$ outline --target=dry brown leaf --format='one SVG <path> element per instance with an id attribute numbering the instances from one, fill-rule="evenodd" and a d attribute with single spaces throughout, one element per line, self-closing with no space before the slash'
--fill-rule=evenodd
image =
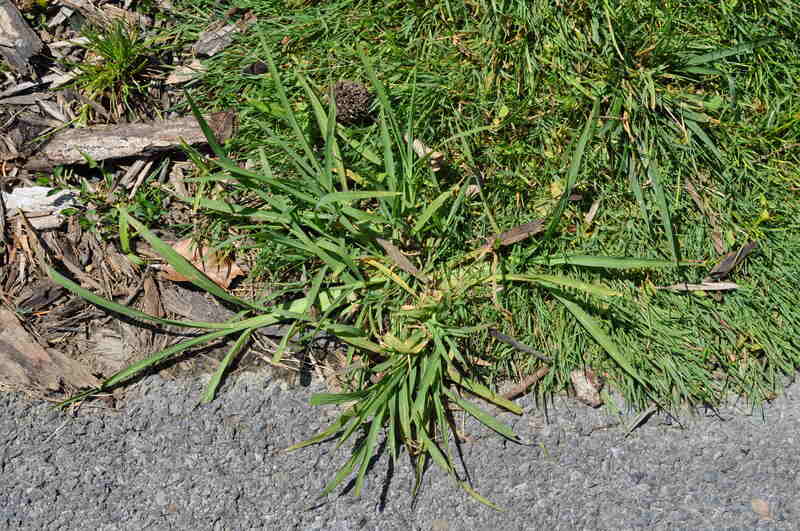
<path id="1" fill-rule="evenodd" d="M 501 246 L 507 246 L 518 242 L 538 233 L 543 232 L 544 228 L 544 223 L 542 219 L 520 225 L 498 235 L 494 235 L 488 238 L 486 243 L 479 249 L 487 250 L 493 248 L 495 242 L 499 240 L 498 244 Z"/>
<path id="2" fill-rule="evenodd" d="M 715 280 L 721 280 L 727 277 L 733 269 L 737 267 L 757 246 L 757 242 L 751 241 L 741 247 L 738 251 L 734 251 L 726 254 L 718 264 L 710 271 L 709 276 L 704 279 L 704 282 L 711 282 Z"/>
<path id="3" fill-rule="evenodd" d="M 604 403 L 600 395 L 603 384 L 602 380 L 594 371 L 588 370 L 575 370 L 570 373 L 570 378 L 578 400 L 594 408 L 601 406 Z"/>
<path id="4" fill-rule="evenodd" d="M 444 154 L 434 150 L 418 139 L 411 139 L 407 134 L 403 136 L 406 142 L 410 142 L 413 150 L 420 158 L 424 158 L 428 157 L 428 162 L 432 171 L 437 172 L 441 170 L 445 163 Z"/>
<path id="5" fill-rule="evenodd" d="M 233 280 L 240 276 L 244 275 L 244 271 L 233 261 L 225 257 L 220 253 L 197 245 L 191 238 L 186 238 L 173 244 L 173 249 L 189 261 L 219 286 L 228 289 Z M 163 278 L 178 282 L 190 281 L 189 279 L 176 271 L 170 264 L 161 269 Z"/>

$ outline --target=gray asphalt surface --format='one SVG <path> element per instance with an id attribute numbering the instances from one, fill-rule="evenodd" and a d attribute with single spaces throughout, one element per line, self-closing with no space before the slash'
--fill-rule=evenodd
<path id="1" fill-rule="evenodd" d="M 616 419 L 605 412 L 592 410 L 564 398 L 545 413 L 524 398 L 525 417 L 508 419 L 531 446 L 508 444 L 468 422 L 465 429 L 475 440 L 463 446 L 475 488 L 507 510 L 499 514 L 466 497 L 443 472 L 431 468 L 415 506 L 409 494 L 414 475 L 406 458 L 389 472 L 387 455 L 376 462 L 361 498 L 339 492 L 323 500 L 316 497 L 349 452 L 329 444 L 285 454 L 278 451 L 313 434 L 331 420 L 334 410 L 308 407 L 307 398 L 316 387 L 287 390 L 265 375 L 244 374 L 228 384 L 214 404 L 195 408 L 203 388 L 201 380 L 170 382 L 153 375 L 139 383 L 119 411 L 85 409 L 75 418 L 13 394 L 0 394 L 0 525 L 4 529 L 96 529 L 100 530 L 189 529 L 363 530 L 670 529 L 800 529 L 799 385 L 792 385 L 786 394 L 760 412 L 732 407 L 721 410 L 721 418 L 709 412 L 681 419 L 686 429 L 657 416 L 624 440 L 621 427 L 602 428 Z"/>

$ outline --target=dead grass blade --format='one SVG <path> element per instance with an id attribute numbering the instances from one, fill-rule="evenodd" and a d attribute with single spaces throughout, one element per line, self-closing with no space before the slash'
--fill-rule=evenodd
<path id="1" fill-rule="evenodd" d="M 396 265 L 401 269 L 421 281 L 426 283 L 430 280 L 428 276 L 423 273 L 415 266 L 411 262 L 402 252 L 399 248 L 387 240 L 381 238 L 377 238 L 377 241 L 381 247 L 385 250 L 388 256 L 392 261 Z"/>
<path id="2" fill-rule="evenodd" d="M 679 283 L 667 286 L 657 286 L 656 289 L 663 290 L 667 290 L 677 292 L 702 291 L 725 291 L 738 289 L 739 287 L 736 283 L 730 282 L 704 282 L 699 284 Z"/>

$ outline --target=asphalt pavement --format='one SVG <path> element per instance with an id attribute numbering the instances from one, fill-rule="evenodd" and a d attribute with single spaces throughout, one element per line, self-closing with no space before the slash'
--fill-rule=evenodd
<path id="1" fill-rule="evenodd" d="M 203 389 L 202 380 L 168 381 L 152 375 L 135 385 L 119 410 L 104 409 L 100 402 L 85 406 L 73 416 L 13 393 L 0 393 L 0 529 L 195 530 L 216 529 L 344 530 L 693 529 L 800 529 L 800 409 L 800 386 L 792 384 L 781 397 L 758 411 L 737 403 L 717 411 L 700 411 L 680 417 L 680 424 L 659 413 L 625 438 L 624 422 L 603 409 L 593 410 L 568 398 L 559 398 L 545 410 L 523 397 L 524 417 L 503 416 L 529 444 L 511 444 L 468 421 L 464 429 L 471 440 L 462 447 L 474 488 L 506 509 L 498 513 L 468 498 L 447 475 L 432 467 L 426 475 L 417 501 L 412 500 L 413 469 L 405 458 L 390 468 L 387 454 L 376 460 L 360 498 L 343 488 L 323 499 L 317 496 L 349 454 L 349 448 L 325 444 L 287 453 L 280 450 L 313 434 L 333 420 L 336 410 L 308 406 L 308 396 L 320 387 L 290 388 L 266 374 L 241 374 L 226 385 L 220 397 L 208 406 L 196 406 Z"/>

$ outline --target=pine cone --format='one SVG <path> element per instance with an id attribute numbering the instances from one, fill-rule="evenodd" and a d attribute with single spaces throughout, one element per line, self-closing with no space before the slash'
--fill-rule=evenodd
<path id="1" fill-rule="evenodd" d="M 364 124 L 371 120 L 370 108 L 373 100 L 373 96 L 363 84 L 356 82 L 345 80 L 337 82 L 333 87 L 333 94 L 336 105 L 336 119 L 340 124 L 345 125 Z"/>

